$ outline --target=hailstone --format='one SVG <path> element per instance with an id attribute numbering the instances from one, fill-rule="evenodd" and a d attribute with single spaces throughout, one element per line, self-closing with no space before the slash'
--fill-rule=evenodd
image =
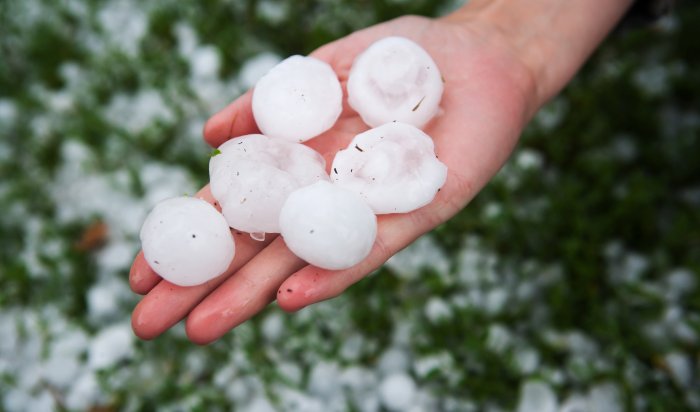
<path id="1" fill-rule="evenodd" d="M 376 217 L 368 206 L 358 195 L 325 181 L 321 181 L 295 191 L 287 199 L 280 214 L 280 222 L 281 234 L 286 244 L 292 252 L 309 263 L 324 269 L 337 270 L 349 268 L 360 262 L 369 254 L 375 241 L 377 230 Z"/>
<path id="2" fill-rule="evenodd" d="M 157 204 L 147 217 L 140 231 L 140 237 L 145 258 L 151 268 L 163 278 L 174 284 L 182 286 L 191 286 L 203 283 L 220 275 L 228 268 L 234 256 L 235 250 L 234 240 L 226 220 L 213 206 L 201 199 L 190 197 L 175 197 Z"/>
<path id="3" fill-rule="evenodd" d="M 261 135 L 247 135 L 229 140 L 218 148 L 219 153 L 211 158 L 209 167 L 211 192 L 220 205 L 225 219 L 232 228 L 251 233 L 279 233 L 279 213 L 290 192 L 320 180 L 329 180 L 325 167 L 325 161 L 322 156 L 307 146 Z"/>
<path id="4" fill-rule="evenodd" d="M 270 137 L 281 138 L 297 142 L 303 142 L 319 135 L 333 126 L 341 113 L 343 92 L 336 74 L 328 64 L 315 58 L 296 55 L 284 60 L 274 67 L 258 81 L 253 90 L 252 109 L 256 123 L 263 134 Z"/>
<path id="5" fill-rule="evenodd" d="M 377 214 L 404 213 L 417 209 L 430 203 L 446 180 L 447 168 L 436 156 L 432 139 L 418 128 L 405 123 L 391 122 L 355 136 L 347 148 L 337 152 L 332 165 L 332 181 L 337 185 L 354 192 L 361 196 Z"/>
<path id="6" fill-rule="evenodd" d="M 372 127 L 376 127 L 388 122 L 397 121 L 408 123 L 421 128 L 438 113 L 439 105 L 443 91 L 443 79 L 437 66 L 431 57 L 421 46 L 406 38 L 393 36 L 384 38 L 374 43 L 358 56 L 353 63 L 347 83 L 348 103 L 362 118 L 365 123 Z"/>

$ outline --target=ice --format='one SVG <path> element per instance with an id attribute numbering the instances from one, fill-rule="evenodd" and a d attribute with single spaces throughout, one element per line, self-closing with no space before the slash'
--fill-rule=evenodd
<path id="1" fill-rule="evenodd" d="M 697 283 L 696 277 L 692 271 L 684 268 L 680 268 L 678 269 L 674 269 L 665 276 L 666 289 L 666 293 L 671 300 L 675 301 L 679 299 L 683 296 L 693 292 L 696 287 Z"/>
<path id="2" fill-rule="evenodd" d="M 499 354 L 503 354 L 513 343 L 513 337 L 511 332 L 502 324 L 491 324 L 489 327 L 486 340 L 486 346 L 492 351 Z"/>
<path id="3" fill-rule="evenodd" d="M 101 273 L 112 274 L 120 270 L 129 266 L 133 260 L 136 251 L 133 242 L 118 238 L 114 239 L 111 239 L 107 244 L 103 246 L 97 254 L 97 261 L 99 265 Z"/>
<path id="4" fill-rule="evenodd" d="M 601 383 L 593 387 L 589 392 L 589 407 L 591 411 L 600 412 L 621 412 L 625 409 L 620 388 L 615 383 L 609 382 Z"/>
<path id="5" fill-rule="evenodd" d="M 257 397 L 242 409 L 243 412 L 276 412 L 276 410 L 272 404 L 266 399 L 261 397 Z"/>
<path id="6" fill-rule="evenodd" d="M 34 393 L 30 398 L 26 400 L 23 404 L 19 405 L 18 411 L 45 412 L 53 412 L 58 409 L 53 396 L 52 395 L 49 390 L 43 390 L 38 393 Z"/>
<path id="7" fill-rule="evenodd" d="M 541 153 L 535 150 L 527 148 L 523 148 L 517 152 L 514 162 L 519 169 L 525 170 L 529 170 L 533 169 L 537 170 L 542 168 L 544 161 L 543 157 Z"/>
<path id="8" fill-rule="evenodd" d="M 443 299 L 436 297 L 431 297 L 426 304 L 424 310 L 425 315 L 428 320 L 433 324 L 441 322 L 450 319 L 452 315 L 451 309 L 448 303 Z"/>
<path id="9" fill-rule="evenodd" d="M 539 365 L 540 361 L 540 357 L 538 352 L 531 348 L 523 347 L 525 348 L 516 348 L 514 355 L 514 361 L 518 368 L 523 374 L 527 375 L 535 372 Z"/>
<path id="10" fill-rule="evenodd" d="M 361 334 L 356 333 L 347 337 L 343 342 L 339 351 L 340 358 L 346 361 L 350 361 L 355 362 L 359 359 L 363 352 L 364 348 L 366 344 L 365 340 Z"/>
<path id="11" fill-rule="evenodd" d="M 325 162 L 323 157 L 305 145 L 266 137 L 262 135 L 248 135 L 229 140 L 218 148 L 220 153 L 211 158 L 209 167 L 212 196 L 218 200 L 222 208 L 222 212 L 229 225 L 235 229 L 251 233 L 257 232 L 280 233 L 279 218 L 280 211 L 289 194 L 299 188 L 321 180 L 330 180 L 325 171 Z"/>
<path id="12" fill-rule="evenodd" d="M 342 371 L 340 375 L 340 379 L 348 395 L 351 404 L 358 410 L 364 412 L 378 412 L 380 409 L 380 401 L 377 392 L 377 376 L 369 369 L 357 366 L 350 366 Z"/>
<path id="13" fill-rule="evenodd" d="M 414 362 L 413 369 L 418 378 L 427 378 L 432 373 L 437 371 L 444 374 L 448 372 L 449 370 L 454 368 L 454 361 L 451 353 L 444 351 L 421 357 Z"/>
<path id="14" fill-rule="evenodd" d="M 450 262 L 446 255 L 429 235 L 423 235 L 407 247 L 390 258 L 385 264 L 397 273 L 397 275 L 408 280 L 414 280 L 423 274 L 422 269 L 431 268 L 441 276 L 447 276 L 450 269 Z M 449 280 L 445 279 L 446 283 Z"/>
<path id="15" fill-rule="evenodd" d="M 390 411 L 406 411 L 413 403 L 414 398 L 416 394 L 416 386 L 414 380 L 408 375 L 404 373 L 397 373 L 386 377 L 382 381 L 379 388 L 380 396 L 382 404 Z"/>
<path id="16" fill-rule="evenodd" d="M 560 407 L 559 412 L 594 412 L 589 409 L 589 405 L 587 397 L 580 394 L 573 394 L 564 401 Z"/>
<path id="17" fill-rule="evenodd" d="M 109 1 L 98 13 L 98 19 L 107 34 L 106 38 L 117 47 L 132 56 L 137 54 L 139 50 L 141 40 L 147 32 L 148 28 L 148 18 L 135 2 L 126 0 Z"/>
<path id="18" fill-rule="evenodd" d="M 106 108 L 104 115 L 109 122 L 116 127 L 122 128 L 131 134 L 137 134 L 142 132 L 157 121 L 169 123 L 175 120 L 175 116 L 172 110 L 166 103 L 159 92 L 153 89 L 144 89 L 135 94 L 118 94 L 114 96 Z"/>
<path id="19" fill-rule="evenodd" d="M 387 376 L 392 374 L 405 372 L 409 369 L 410 361 L 410 357 L 406 350 L 399 347 L 391 347 L 384 352 L 380 357 L 378 367 L 379 371 L 382 375 Z"/>
<path id="20" fill-rule="evenodd" d="M 673 379 L 682 387 L 690 387 L 693 380 L 693 366 L 692 361 L 689 356 L 680 352 L 674 352 L 668 354 L 663 358 Z"/>
<path id="21" fill-rule="evenodd" d="M 42 365 L 42 375 L 45 380 L 52 385 L 58 388 L 64 389 L 70 386 L 81 371 L 82 363 L 80 358 L 86 350 L 89 341 L 83 331 L 73 330 L 60 335 L 56 339 L 52 345 L 50 353 L 47 359 Z"/>
<path id="22" fill-rule="evenodd" d="M 281 361 L 277 361 L 276 367 L 278 371 L 281 378 L 285 381 L 297 386 L 301 383 L 303 376 L 303 372 L 299 364 L 293 362 Z"/>
<path id="23" fill-rule="evenodd" d="M 282 23 L 289 14 L 290 12 L 289 8 L 287 4 L 278 2 L 273 0 L 262 0 L 257 3 L 256 11 L 261 18 L 272 24 L 276 25 Z"/>
<path id="24" fill-rule="evenodd" d="M 86 370 L 76 381 L 67 394 L 65 401 L 65 406 L 70 410 L 88 410 L 92 406 L 99 402 L 103 396 L 96 375 L 92 372 Z"/>
<path id="25" fill-rule="evenodd" d="M 356 58 L 350 72 L 347 85 L 349 105 L 359 113 L 365 123 L 373 128 L 389 122 L 396 121 L 408 123 L 420 128 L 427 124 L 438 112 L 443 90 L 443 80 L 436 64 L 423 48 L 411 40 L 400 37 L 388 37 L 374 43 Z"/>
<path id="26" fill-rule="evenodd" d="M 314 58 L 295 55 L 284 60 L 272 69 L 255 84 L 252 102 L 252 108 L 256 123 L 264 135 L 298 142 L 302 142 L 317 136 L 333 126 L 341 113 L 343 92 L 335 72 L 327 63 Z"/>
<path id="27" fill-rule="evenodd" d="M 216 78 L 220 69 L 221 59 L 218 49 L 214 46 L 209 45 L 207 46 L 201 46 L 194 49 L 190 59 L 192 77 L 204 79 L 211 78 Z"/>
<path id="28" fill-rule="evenodd" d="M 225 219 L 215 208 L 204 200 L 188 197 L 177 197 L 159 203 L 147 217 L 141 230 L 140 237 L 145 258 L 151 268 L 165 279 L 180 286 L 191 286 L 203 283 L 220 275 L 227 269 L 233 258 L 235 251 L 234 241 Z"/>
<path id="29" fill-rule="evenodd" d="M 325 269 L 338 270 L 351 267 L 363 260 L 371 251 L 377 232 L 376 218 L 370 209 L 359 196 L 325 181 L 320 181 L 311 185 L 294 191 L 288 198 L 281 210 L 279 221 L 282 235 L 287 246 L 298 256 L 311 264 Z"/>
<path id="30" fill-rule="evenodd" d="M 338 152 L 333 162 L 331 175 L 333 182 L 362 196 L 376 214 L 397 213 L 406 213 L 426 205 L 431 202 L 447 178 L 447 167 L 436 158 L 432 139 L 420 130 L 408 124 L 393 122 L 356 135 L 347 148 Z"/>
<path id="31" fill-rule="evenodd" d="M 9 99 L 1 98 L 0 101 L 0 130 L 4 129 L 14 122 L 17 116 L 18 111 L 17 107 L 13 101 Z"/>
<path id="32" fill-rule="evenodd" d="M 341 383 L 339 379 L 339 375 L 340 369 L 338 364 L 334 362 L 321 361 L 312 367 L 309 377 L 308 390 L 309 394 L 327 401 L 338 397 L 341 393 Z"/>
<path id="33" fill-rule="evenodd" d="M 292 412 L 329 412 L 328 409 L 321 400 L 315 398 L 290 388 L 285 388 L 280 391 L 279 397 L 280 397 L 282 406 L 281 410 Z"/>
<path id="34" fill-rule="evenodd" d="M 521 388 L 519 399 L 517 407 L 517 412 L 557 412 L 557 399 L 555 394 L 551 387 L 545 383 L 538 381 L 527 381 Z"/>
<path id="35" fill-rule="evenodd" d="M 272 343 L 276 342 L 281 338 L 284 333 L 284 328 L 285 328 L 283 316 L 279 313 L 271 313 L 265 317 L 262 323 L 261 327 L 261 331 L 262 335 L 267 341 Z"/>
<path id="36" fill-rule="evenodd" d="M 130 326 L 126 323 L 119 323 L 103 329 L 95 337 L 90 344 L 88 352 L 88 363 L 91 368 L 96 370 L 109 368 L 114 366 L 121 361 L 130 358 L 133 354 L 133 344 L 134 336 Z"/>

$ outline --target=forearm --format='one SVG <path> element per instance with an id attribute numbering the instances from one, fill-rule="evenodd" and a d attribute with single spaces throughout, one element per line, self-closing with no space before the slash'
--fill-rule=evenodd
<path id="1" fill-rule="evenodd" d="M 603 39 L 614 27 L 630 6 L 634 0 L 472 0 L 460 9 L 445 18 L 455 23 L 466 24 L 477 22 L 492 25 L 505 37 L 521 60 L 530 71 L 533 84 L 531 100 L 532 109 L 536 110 L 564 87 Z"/>

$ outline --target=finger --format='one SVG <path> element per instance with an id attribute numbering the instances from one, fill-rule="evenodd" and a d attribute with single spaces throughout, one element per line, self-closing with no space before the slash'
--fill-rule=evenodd
<path id="1" fill-rule="evenodd" d="M 339 295 L 346 289 L 382 265 L 391 256 L 410 243 L 423 233 L 416 228 L 408 226 L 410 218 L 399 215 L 390 215 L 381 217 L 381 223 L 378 229 L 378 235 L 374 245 L 368 257 L 358 264 L 348 269 L 335 271 L 323 269 L 310 265 L 306 266 L 286 279 L 279 288 L 277 298 L 278 304 L 284 311 L 296 311 L 311 304 L 326 300 Z"/>
<path id="2" fill-rule="evenodd" d="M 192 311 L 187 320 L 186 329 L 188 337 L 194 342 L 200 344 L 209 343 L 221 337 L 231 329 L 250 318 L 261 310 L 274 299 L 277 290 L 287 276 L 303 267 L 305 263 L 291 252 L 286 246 L 282 238 L 278 237 L 270 246 L 266 248 L 247 264 L 231 277 Z"/>
<path id="3" fill-rule="evenodd" d="M 182 319 L 205 297 L 250 260 L 261 250 L 271 242 L 273 237 L 264 242 L 253 241 L 247 233 L 235 232 L 234 237 L 236 244 L 236 252 L 233 262 L 225 273 L 218 277 L 203 284 L 189 287 L 178 286 L 164 280 L 157 284 L 136 306 L 132 314 L 132 327 L 136 335 L 143 339 L 152 339 L 163 333 Z"/>
<path id="4" fill-rule="evenodd" d="M 443 189 L 430 205 L 408 214 L 379 215 L 377 238 L 368 257 L 357 265 L 345 270 L 335 271 L 327 270 L 312 266 L 306 266 L 286 279 L 279 288 L 277 296 L 278 305 L 285 311 L 296 311 L 311 304 L 335 297 L 379 267 L 395 254 L 407 246 L 420 236 L 448 219 L 461 209 L 468 200 L 476 193 L 474 185 L 470 185 L 454 175 L 450 175 Z M 456 193 L 467 191 L 471 194 L 461 197 L 458 203 L 445 193 Z"/>
<path id="5" fill-rule="evenodd" d="M 252 88 L 231 103 L 226 107 L 208 119 L 204 127 L 203 134 L 205 141 L 211 146 L 216 148 L 232 137 L 245 135 L 249 134 L 260 133 L 253 116 L 252 107 Z"/>
<path id="6" fill-rule="evenodd" d="M 161 281 L 161 277 L 154 271 L 150 267 L 146 261 L 142 250 L 140 251 L 133 262 L 129 275 L 129 283 L 133 292 L 143 295 L 149 292 L 157 283 Z"/>

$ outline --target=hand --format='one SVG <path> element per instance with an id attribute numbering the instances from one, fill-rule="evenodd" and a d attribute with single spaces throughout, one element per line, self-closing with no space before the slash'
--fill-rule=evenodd
<path id="1" fill-rule="evenodd" d="M 133 291 L 146 295 L 133 311 L 132 324 L 136 334 L 145 339 L 154 338 L 185 317 L 188 337 L 194 342 L 202 344 L 212 342 L 254 315 L 275 299 L 285 311 L 296 311 L 308 305 L 336 296 L 377 268 L 393 255 L 423 234 L 452 217 L 466 205 L 500 168 L 512 150 L 523 127 L 537 106 L 532 74 L 503 35 L 491 25 L 477 22 L 457 23 L 448 18 L 434 20 L 417 17 L 404 17 L 360 31 L 317 50 L 311 55 L 327 62 L 334 68 L 344 88 L 353 59 L 375 40 L 392 35 L 400 35 L 416 41 L 429 52 L 439 67 L 445 80 L 445 90 L 441 105 L 444 112 L 430 122 L 425 131 L 434 139 L 437 155 L 449 168 L 447 181 L 432 203 L 409 214 L 378 215 L 378 236 L 370 255 L 358 265 L 346 270 L 330 271 L 308 265 L 289 251 L 281 237 L 271 235 L 263 242 L 252 241 L 247 234 L 234 232 L 237 249 L 235 259 L 225 274 L 202 285 L 191 287 L 179 287 L 161 279 L 148 266 L 140 252 L 129 274 Z M 232 137 L 258 132 L 251 111 L 250 90 L 208 121 L 203 132 L 206 142 L 215 147 Z M 324 156 L 330 168 L 335 152 L 345 147 L 355 135 L 368 129 L 356 113 L 345 104 L 341 118 L 331 130 L 306 143 Z M 206 186 L 196 195 L 215 203 Z"/>

